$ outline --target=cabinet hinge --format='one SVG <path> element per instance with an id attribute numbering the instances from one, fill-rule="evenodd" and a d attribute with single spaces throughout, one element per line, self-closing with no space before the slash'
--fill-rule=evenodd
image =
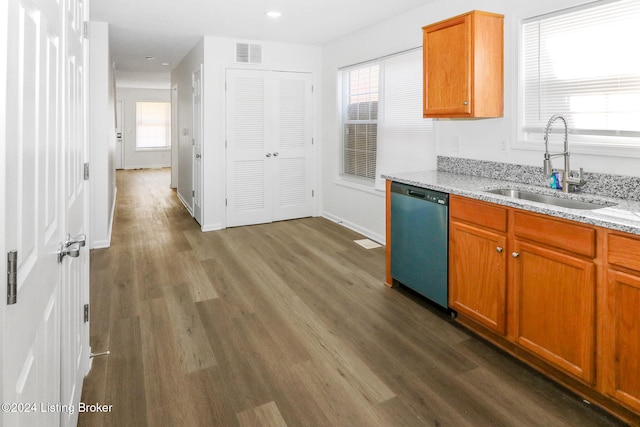
<path id="1" fill-rule="evenodd" d="M 314 145 L 315 142 L 313 137 L 311 140 L 312 145 Z"/>
<path id="2" fill-rule="evenodd" d="M 16 304 L 17 300 L 17 257 L 18 253 L 14 250 L 7 253 L 7 305 Z"/>
<path id="3" fill-rule="evenodd" d="M 89 320 L 89 304 L 85 304 L 84 307 L 84 321 L 86 324 Z"/>
<path id="4" fill-rule="evenodd" d="M 316 191 L 312 190 L 312 197 L 315 197 L 315 192 Z"/>
<path id="5" fill-rule="evenodd" d="M 228 206 L 228 199 L 225 198 L 225 206 Z"/>
<path id="6" fill-rule="evenodd" d="M 88 21 L 84 21 L 83 24 L 83 36 L 85 39 L 89 39 L 89 23 Z"/>
<path id="7" fill-rule="evenodd" d="M 84 180 L 89 180 L 90 172 L 90 168 L 89 163 L 84 163 Z"/>

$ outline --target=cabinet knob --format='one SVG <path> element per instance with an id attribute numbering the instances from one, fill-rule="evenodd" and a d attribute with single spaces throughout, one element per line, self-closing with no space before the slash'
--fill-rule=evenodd
<path id="1" fill-rule="evenodd" d="M 519 257 L 520 254 L 517 252 L 513 252 L 512 255 L 513 258 L 515 258 Z"/>
<path id="2" fill-rule="evenodd" d="M 496 247 L 496 251 L 499 253 L 502 253 L 503 252 L 503 248 L 501 247 Z"/>

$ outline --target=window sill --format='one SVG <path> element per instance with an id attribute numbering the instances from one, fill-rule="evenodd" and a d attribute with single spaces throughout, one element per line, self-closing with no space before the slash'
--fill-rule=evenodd
<path id="1" fill-rule="evenodd" d="M 370 183 L 366 182 L 339 176 L 334 182 L 337 185 L 348 188 L 356 190 L 370 194 L 380 197 L 385 197 L 385 192 L 375 188 L 374 183 Z"/>
<path id="2" fill-rule="evenodd" d="M 136 147 L 134 151 L 137 152 L 166 152 L 171 151 L 171 147 L 161 148 L 158 147 L 154 148 L 138 148 Z"/>
<path id="3" fill-rule="evenodd" d="M 571 133 L 569 136 L 569 152 L 572 154 L 582 154 L 615 157 L 640 158 L 640 145 L 631 143 L 630 144 L 611 142 L 576 140 L 572 140 Z M 511 144 L 511 148 L 515 150 L 524 150 L 545 152 L 545 146 L 544 141 L 532 141 L 520 140 Z M 553 153 L 563 152 L 564 148 L 561 143 L 555 142 L 549 144 L 549 151 Z"/>

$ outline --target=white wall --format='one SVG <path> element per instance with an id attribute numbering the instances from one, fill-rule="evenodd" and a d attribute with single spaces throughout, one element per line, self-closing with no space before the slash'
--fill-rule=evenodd
<path id="1" fill-rule="evenodd" d="M 173 147 L 176 155 L 172 160 L 173 167 L 177 166 L 177 176 L 171 177 L 176 180 L 172 183 L 177 187 L 178 195 L 191 213 L 193 212 L 193 200 L 192 196 L 193 184 L 192 142 L 193 128 L 192 76 L 194 71 L 198 70 L 204 62 L 204 40 L 201 40 L 184 58 L 171 74 L 171 85 L 177 85 L 178 97 L 178 103 L 177 142 L 177 147 Z"/>
<path id="2" fill-rule="evenodd" d="M 203 78 L 203 102 L 204 120 L 202 158 L 203 201 L 202 231 L 222 229 L 226 226 L 225 209 L 225 76 L 227 68 L 240 68 L 308 72 L 312 73 L 316 88 L 320 79 L 322 54 L 321 47 L 317 46 L 260 41 L 250 42 L 263 44 L 263 65 L 236 64 L 235 59 L 235 43 L 242 40 L 205 36 L 203 42 L 204 73 Z M 191 75 L 199 58 L 200 44 L 178 66 L 172 75 L 172 83 L 191 84 Z M 178 188 L 180 192 L 183 181 L 189 180 L 192 172 L 183 172 L 183 159 L 187 154 L 185 150 L 179 152 L 179 179 Z M 321 95 L 316 91 L 314 99 L 314 122 L 319 124 Z M 179 121 L 191 127 L 191 116 L 184 117 L 183 104 L 187 100 L 180 94 L 181 104 Z M 191 101 L 189 89 L 189 106 Z"/>
<path id="3" fill-rule="evenodd" d="M 100 22 L 91 22 L 91 38 L 89 58 L 90 76 L 89 88 L 90 92 L 90 157 L 91 215 L 90 248 L 104 248 L 110 245 L 111 232 L 115 202 L 115 170 L 114 161 L 116 137 L 115 132 L 115 83 L 109 48 L 109 35 L 108 24 Z"/>
<path id="4" fill-rule="evenodd" d="M 328 44 L 323 48 L 323 85 L 322 160 L 323 164 L 322 187 L 322 213 L 327 217 L 342 221 L 347 225 L 379 241 L 384 242 L 385 222 L 384 193 L 341 185 L 338 178 L 341 146 L 338 107 L 340 102 L 336 79 L 338 68 L 422 45 L 422 34 L 421 27 L 475 9 L 505 14 L 505 110 L 503 118 L 472 120 L 437 120 L 434 124 L 436 140 L 435 155 L 442 155 L 538 166 L 542 165 L 542 151 L 516 149 L 512 146 L 517 140 L 518 76 L 518 30 L 521 19 L 589 2 L 591 0 L 545 0 L 521 2 L 508 0 L 461 0 L 453 2 L 448 0 L 435 0 L 424 6 Z M 572 154 L 572 164 L 573 168 L 584 167 L 585 171 L 639 176 L 638 159 L 598 155 Z M 425 169 L 435 168 L 434 159 L 425 159 Z M 460 141 L 458 151 L 452 151 L 454 140 Z M 507 150 L 503 152 L 503 142 L 507 143 Z"/>
<path id="5" fill-rule="evenodd" d="M 116 89 L 117 100 L 123 100 L 123 134 L 124 160 L 124 169 L 153 168 L 167 167 L 171 166 L 171 149 L 161 150 L 136 150 L 136 102 L 170 102 L 170 90 L 168 85 L 163 89 L 131 88 L 122 87 L 118 85 Z"/>

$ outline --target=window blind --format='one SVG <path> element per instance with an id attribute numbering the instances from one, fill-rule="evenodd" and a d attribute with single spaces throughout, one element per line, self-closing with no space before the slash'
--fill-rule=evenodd
<path id="1" fill-rule="evenodd" d="M 355 66 L 343 69 L 343 175 L 363 179 L 374 185 L 376 189 L 384 190 L 384 181 L 379 176 L 384 173 L 423 170 L 430 166 L 428 159 L 433 157 L 432 120 L 422 118 L 422 52 L 419 48 Z"/>
<path id="2" fill-rule="evenodd" d="M 166 148 L 170 146 L 171 123 L 171 110 L 169 102 L 136 102 L 136 149 L 143 149 Z"/>
<path id="3" fill-rule="evenodd" d="M 640 2 L 636 0 L 620 0 L 616 1 L 602 1 L 526 20 L 523 24 L 524 107 L 523 128 L 525 134 L 541 133 L 549 117 L 556 113 L 564 113 L 569 122 L 570 130 L 573 134 L 640 137 L 640 58 L 635 45 L 640 38 Z"/>

